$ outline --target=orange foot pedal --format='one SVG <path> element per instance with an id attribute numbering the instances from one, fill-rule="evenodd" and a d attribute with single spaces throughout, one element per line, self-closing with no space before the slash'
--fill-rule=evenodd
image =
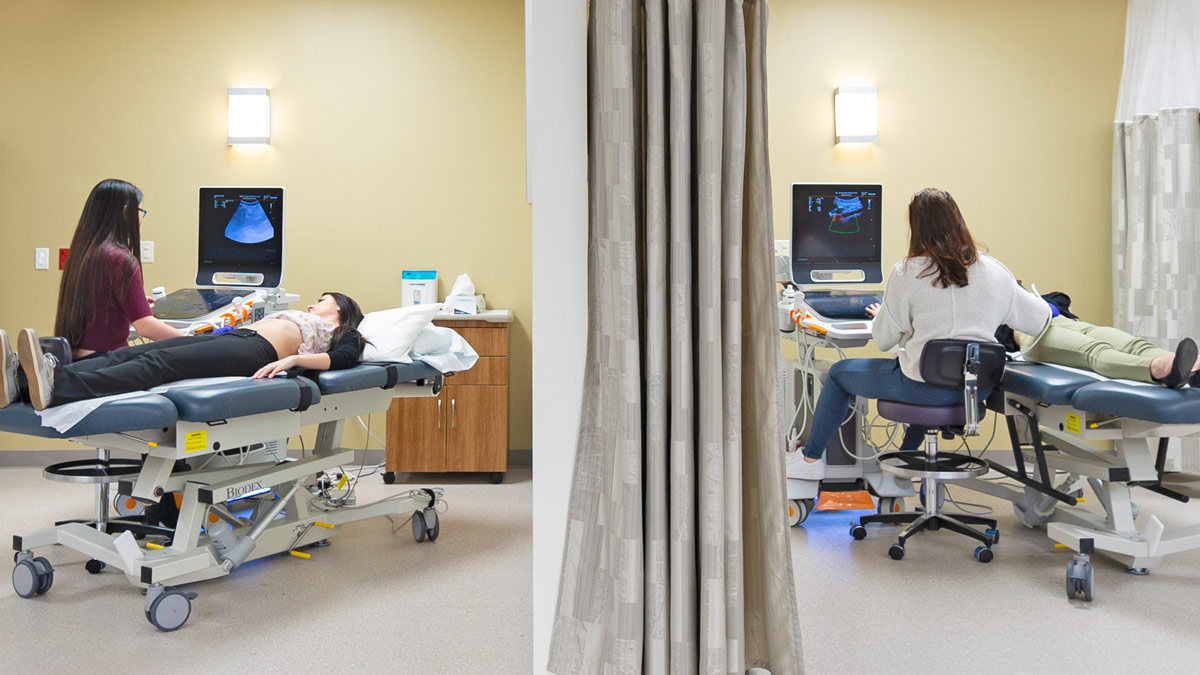
<path id="1" fill-rule="evenodd" d="M 853 510 L 875 509 L 875 504 L 870 495 L 866 490 L 836 492 L 832 491 L 825 491 L 821 492 L 816 508 L 820 510 Z"/>

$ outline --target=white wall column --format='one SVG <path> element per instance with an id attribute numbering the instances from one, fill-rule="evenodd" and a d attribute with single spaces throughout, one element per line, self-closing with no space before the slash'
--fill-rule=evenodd
<path id="1" fill-rule="evenodd" d="M 586 0 L 526 0 L 526 55 L 528 193 L 532 201 L 533 397 L 533 602 L 534 674 L 545 674 L 557 592 L 579 419 L 586 343 L 587 303 Z"/>

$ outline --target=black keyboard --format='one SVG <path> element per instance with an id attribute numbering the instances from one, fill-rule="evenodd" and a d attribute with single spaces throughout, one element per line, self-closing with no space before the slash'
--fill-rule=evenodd
<path id="1" fill-rule="evenodd" d="M 804 301 L 818 314 L 829 319 L 839 320 L 870 319 L 865 310 L 869 305 L 882 302 L 882 293 L 834 290 L 806 291 L 804 293 Z"/>

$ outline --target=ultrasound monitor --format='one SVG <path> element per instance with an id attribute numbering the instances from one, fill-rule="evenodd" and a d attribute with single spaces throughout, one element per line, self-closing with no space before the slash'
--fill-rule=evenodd
<path id="1" fill-rule="evenodd" d="M 278 287 L 282 279 L 283 267 L 284 187 L 201 187 L 199 197 L 199 258 L 196 282 L 198 286 Z"/>
<path id="2" fill-rule="evenodd" d="M 791 240 L 792 278 L 797 285 L 817 284 L 878 283 L 882 282 L 881 261 L 881 206 L 882 186 L 878 184 L 836 184 L 796 183 L 792 186 Z"/>

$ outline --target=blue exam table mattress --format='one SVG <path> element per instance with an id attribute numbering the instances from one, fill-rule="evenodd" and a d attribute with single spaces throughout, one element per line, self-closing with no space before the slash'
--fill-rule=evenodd
<path id="1" fill-rule="evenodd" d="M 440 374 L 438 370 L 420 361 L 409 364 L 395 363 L 365 363 L 349 369 L 322 372 L 313 379 L 303 378 L 248 379 L 209 385 L 196 385 L 158 393 L 146 393 L 105 403 L 63 433 L 41 424 L 40 418 L 28 403 L 15 403 L 0 410 L 0 430 L 48 438 L 72 438 L 87 435 L 170 427 L 178 421 L 201 422 L 220 420 L 301 407 L 302 396 L 310 396 L 309 405 L 319 403 L 322 394 L 333 394 L 386 386 L 391 378 L 389 370 L 395 371 L 395 383 L 433 379 Z M 301 384 L 307 386 L 307 393 L 303 392 Z"/>
<path id="2" fill-rule="evenodd" d="M 1160 424 L 1200 424 L 1200 390 L 1190 388 L 1172 389 L 1159 386 L 1131 384 L 1122 381 L 1099 379 L 1093 376 L 1043 364 L 1018 362 L 1007 364 L 1002 385 L 1003 391 L 1053 405 L 1069 405 L 1081 411 L 1138 419 Z"/>

